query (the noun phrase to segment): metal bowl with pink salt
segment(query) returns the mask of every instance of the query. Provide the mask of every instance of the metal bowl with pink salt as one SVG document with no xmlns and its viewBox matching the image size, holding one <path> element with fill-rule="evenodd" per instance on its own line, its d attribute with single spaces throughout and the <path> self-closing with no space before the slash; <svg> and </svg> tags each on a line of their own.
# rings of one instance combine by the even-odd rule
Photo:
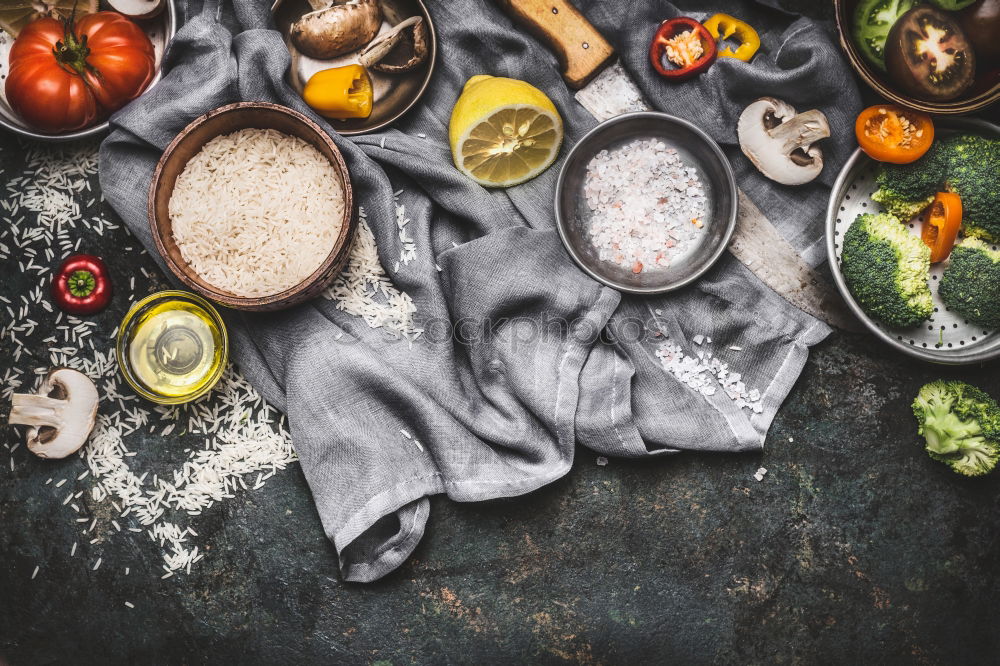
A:
<svg viewBox="0 0 1000 666">
<path fill-rule="evenodd" d="M 650 294 L 669 292 L 690 284 L 706 272 L 724 252 L 735 228 L 737 208 L 736 183 L 730 164 L 716 143 L 704 132 L 686 120 L 658 112 L 639 112 L 611 118 L 594 128 L 571 149 L 558 176 L 555 199 L 557 229 L 568 252 L 581 269 L 604 284 L 627 293 Z"/>
</svg>

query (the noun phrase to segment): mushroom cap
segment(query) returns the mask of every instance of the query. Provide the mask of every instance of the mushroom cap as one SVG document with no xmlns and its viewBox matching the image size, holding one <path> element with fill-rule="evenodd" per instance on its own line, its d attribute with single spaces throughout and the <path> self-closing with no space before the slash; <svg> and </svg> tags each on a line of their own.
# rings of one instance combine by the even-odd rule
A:
<svg viewBox="0 0 1000 666">
<path fill-rule="evenodd" d="M 35 394 L 15 394 L 12 398 L 12 407 L 8 423 L 29 425 L 26 435 L 29 450 L 39 457 L 54 459 L 64 458 L 80 449 L 86 441 L 95 424 L 99 398 L 97 390 L 92 380 L 81 372 L 68 368 L 56 368 L 48 373 Z"/>
<path fill-rule="evenodd" d="M 161 13 L 165 5 L 165 0 L 108 0 L 108 4 L 116 11 L 131 18 L 138 19 L 147 19 L 155 17 Z"/>
<path fill-rule="evenodd" d="M 757 100 L 746 107 L 740 116 L 737 127 L 739 141 L 742 151 L 765 176 L 777 182 L 788 185 L 797 185 L 812 181 L 823 169 L 822 149 L 812 143 L 830 135 L 829 125 L 824 114 L 816 109 L 799 114 L 790 104 L 768 96 Z"/>
<path fill-rule="evenodd" d="M 360 49 L 375 37 L 382 25 L 382 12 L 378 0 L 335 0 L 331 6 L 305 14 L 290 27 L 290 39 L 298 50 L 307 56 L 319 59 L 329 59 Z"/>
</svg>

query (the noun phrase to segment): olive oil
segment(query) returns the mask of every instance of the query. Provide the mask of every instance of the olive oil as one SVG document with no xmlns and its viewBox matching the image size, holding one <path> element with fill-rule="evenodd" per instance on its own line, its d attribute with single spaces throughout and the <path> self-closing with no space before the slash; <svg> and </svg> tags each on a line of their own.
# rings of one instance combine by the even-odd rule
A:
<svg viewBox="0 0 1000 666">
<path fill-rule="evenodd" d="M 189 401 L 207 392 L 216 383 L 224 368 L 228 351 L 225 329 L 218 315 L 210 305 L 195 295 L 182 292 L 159 292 L 134 305 L 123 322 L 118 345 L 119 362 L 127 380 L 142 395 L 153 401 L 170 404 Z"/>
</svg>

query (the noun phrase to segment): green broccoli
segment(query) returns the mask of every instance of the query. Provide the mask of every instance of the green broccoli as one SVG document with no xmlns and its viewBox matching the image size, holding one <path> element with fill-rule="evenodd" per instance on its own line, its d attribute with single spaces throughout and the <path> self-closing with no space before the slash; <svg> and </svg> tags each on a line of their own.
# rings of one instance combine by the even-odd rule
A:
<svg viewBox="0 0 1000 666">
<path fill-rule="evenodd" d="M 918 433 L 924 436 L 926 441 L 925 448 L 931 458 L 949 465 L 953 471 L 966 476 L 980 476 L 993 470 L 1000 458 L 1000 407 L 989 395 L 977 388 L 964 382 L 938 380 L 923 386 L 911 406 L 918 422 Z"/>
<path fill-rule="evenodd" d="M 946 156 L 947 166 L 946 189 L 958 194 L 962 201 L 964 234 L 995 242 L 1000 240 L 1000 139 L 990 139 L 969 133 L 945 139 L 943 152 Z"/>
<path fill-rule="evenodd" d="M 907 221 L 918 214 L 931 203 L 936 193 L 941 190 L 947 174 L 947 156 L 942 142 L 935 141 L 927 153 L 917 160 L 908 164 L 899 164 L 883 163 L 876 178 L 876 183 L 880 188 L 870 197 L 875 201 L 880 203 L 887 211 L 902 220 Z"/>
<path fill-rule="evenodd" d="M 952 250 L 949 263 L 940 281 L 939 294 L 943 302 L 951 309 L 962 315 L 970 322 L 990 328 L 1000 328 L 1000 252 L 991 249 L 981 240 L 974 238 L 965 238 Z"/>
<path fill-rule="evenodd" d="M 879 189 L 870 197 L 905 222 L 920 213 L 931 202 L 937 191 L 948 190 L 956 193 L 962 198 L 964 234 L 995 241 L 1000 240 L 1000 180 L 996 177 L 1000 170 L 1000 139 L 989 139 L 973 134 L 959 134 L 943 140 L 936 140 L 924 156 L 909 164 L 882 164 L 876 178 Z"/>
<path fill-rule="evenodd" d="M 891 327 L 902 328 L 915 326 L 928 318 L 933 310 L 932 296 L 928 285 L 930 261 L 930 249 L 893 216 L 884 214 L 860 214 L 844 235 L 841 258 L 841 269 L 850 290 L 859 305 L 867 314 Z"/>
</svg>

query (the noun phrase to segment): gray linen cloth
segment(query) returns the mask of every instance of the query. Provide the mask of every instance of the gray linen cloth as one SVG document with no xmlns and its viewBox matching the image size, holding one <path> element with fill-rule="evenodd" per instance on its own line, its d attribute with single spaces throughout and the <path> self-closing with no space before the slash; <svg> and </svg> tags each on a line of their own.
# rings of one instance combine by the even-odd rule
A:
<svg viewBox="0 0 1000 666">
<path fill-rule="evenodd" d="M 338 309 L 334 301 L 320 299 L 276 314 L 224 312 L 233 338 L 233 359 L 265 397 L 284 412 L 326 532 L 337 548 L 343 577 L 353 581 L 373 581 L 399 566 L 417 545 L 429 516 L 429 494 L 442 493 L 462 502 L 525 494 L 566 474 L 578 443 L 604 455 L 640 457 L 683 451 L 738 451 L 760 449 L 769 426 L 806 360 L 808 347 L 826 336 L 828 328 L 787 303 L 728 256 L 696 286 L 664 298 L 626 298 L 586 277 L 568 258 L 554 230 L 552 196 L 558 164 L 531 182 L 508 190 L 486 191 L 453 169 L 447 139 L 447 119 L 462 86 L 471 75 L 485 73 L 525 79 L 549 94 L 565 119 L 567 148 L 596 123 L 563 85 L 553 56 L 484 0 L 429 3 L 439 36 L 439 60 L 434 79 L 420 104 L 390 130 L 349 140 L 330 132 L 343 152 L 378 246 L 381 262 L 397 287 L 414 298 L 417 322 L 426 332 L 411 345 Z M 163 81 L 112 118 L 113 130 L 101 149 L 101 183 L 106 198 L 147 248 L 153 248 L 144 206 L 152 170 L 164 147 L 190 120 L 215 107 L 238 100 L 265 100 L 283 103 L 322 122 L 283 81 L 290 60 L 280 35 L 270 28 L 267 0 L 228 3 L 181 1 L 185 23 L 165 54 Z M 762 395 L 760 413 L 740 408 L 720 390 L 705 397 L 662 368 L 654 352 L 666 336 L 690 355 L 713 350 Z M 817 74 L 845 69 L 825 36 L 813 32 L 817 45 L 798 43 L 795 63 L 764 62 L 768 84 L 749 87 L 785 95 L 783 78 L 806 66 Z M 638 3 L 591 3 L 587 6 L 630 59 L 644 44 L 628 42 L 630 20 L 638 34 L 650 34 L 660 10 L 637 17 Z M 726 139 L 727 126 L 715 127 L 716 115 L 738 113 L 730 92 L 721 87 L 699 103 L 677 108 L 674 97 L 649 96 L 662 109 L 682 113 Z M 393 198 L 400 189 L 418 258 L 396 268 L 401 250 Z M 791 208 L 810 209 L 823 193 L 805 189 Z M 796 228 L 813 222 L 784 212 L 778 222 Z"/>
</svg>

